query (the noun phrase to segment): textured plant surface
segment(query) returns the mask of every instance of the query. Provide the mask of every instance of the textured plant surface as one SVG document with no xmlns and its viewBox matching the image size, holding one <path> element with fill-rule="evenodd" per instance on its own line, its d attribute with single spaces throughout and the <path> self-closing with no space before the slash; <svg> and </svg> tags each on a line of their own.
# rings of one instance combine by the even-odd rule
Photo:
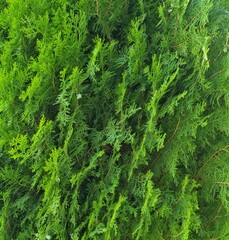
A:
<svg viewBox="0 0 229 240">
<path fill-rule="evenodd" d="M 80 0 L 76 1 L 66 0 L 0 0 L 0 239 L 7 240 L 43 239 L 78 240 L 138 240 L 189 239 L 194 240 L 229 239 L 229 40 L 229 0 Z"/>
</svg>

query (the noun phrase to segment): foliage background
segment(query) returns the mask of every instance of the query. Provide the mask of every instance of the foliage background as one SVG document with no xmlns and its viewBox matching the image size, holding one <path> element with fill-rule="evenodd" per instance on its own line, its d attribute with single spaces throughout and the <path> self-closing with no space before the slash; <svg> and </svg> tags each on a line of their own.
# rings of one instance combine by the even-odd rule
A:
<svg viewBox="0 0 229 240">
<path fill-rule="evenodd" d="M 228 46 L 229 1 L 201 0 L 137 0 L 80 0 L 76 1 L 64 0 L 37 1 L 27 0 L 0 0 L 0 139 L 0 235 L 2 239 L 107 239 L 154 239 L 223 239 L 229 239 L 229 108 L 229 67 Z"/>
</svg>

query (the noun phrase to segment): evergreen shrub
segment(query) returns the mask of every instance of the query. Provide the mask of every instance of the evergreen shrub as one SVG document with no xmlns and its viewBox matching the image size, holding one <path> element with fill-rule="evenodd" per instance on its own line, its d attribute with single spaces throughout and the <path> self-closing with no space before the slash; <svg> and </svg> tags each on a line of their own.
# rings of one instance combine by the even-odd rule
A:
<svg viewBox="0 0 229 240">
<path fill-rule="evenodd" d="M 169 239 L 192 240 L 229 239 L 229 37 L 229 0 L 80 0 L 76 1 L 66 0 L 0 0 L 0 240 L 46 239 L 67 240 L 160 240 Z"/>
</svg>

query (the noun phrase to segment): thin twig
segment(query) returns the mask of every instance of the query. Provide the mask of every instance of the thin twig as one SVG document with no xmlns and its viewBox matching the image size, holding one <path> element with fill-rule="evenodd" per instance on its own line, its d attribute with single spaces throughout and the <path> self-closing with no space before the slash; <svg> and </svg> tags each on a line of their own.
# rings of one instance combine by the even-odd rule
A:
<svg viewBox="0 0 229 240">
<path fill-rule="evenodd" d="M 223 205 L 221 204 L 218 210 L 217 211 L 217 212 L 212 220 L 208 221 L 210 222 L 213 222 L 217 217 L 222 208 Z"/>
<path fill-rule="evenodd" d="M 212 75 L 208 78 L 206 79 L 209 80 L 216 76 L 227 69 L 224 68 L 220 70 Z"/>
<path fill-rule="evenodd" d="M 181 115 L 179 118 L 174 131 L 172 135 L 170 137 L 165 143 L 165 146 L 168 145 L 168 144 L 174 137 L 179 128 L 179 127 L 181 120 L 182 117 L 183 116 L 185 115 L 182 113 L 182 116 Z M 154 162 L 155 163 L 161 155 L 161 152 L 159 152 L 159 153 L 155 159 Z"/>
<path fill-rule="evenodd" d="M 99 16 L 99 4 L 98 0 L 96 0 L 96 15 Z"/>
<path fill-rule="evenodd" d="M 181 232 L 175 235 L 168 235 L 167 237 L 175 238 L 183 234 L 184 232 L 184 228 Z"/>
<path fill-rule="evenodd" d="M 197 173 L 194 178 L 196 178 L 194 179 L 198 178 L 199 175 L 205 167 L 211 160 L 212 159 L 218 155 L 219 153 L 223 151 L 227 152 L 229 151 L 225 148 L 228 148 L 229 146 L 228 144 L 227 146 L 218 150 L 214 153 L 213 153 L 209 159 L 204 163 Z"/>
<path fill-rule="evenodd" d="M 229 185 L 229 182 L 224 182 L 219 181 L 215 182 L 210 182 L 208 183 L 218 184 L 225 185 Z"/>
</svg>

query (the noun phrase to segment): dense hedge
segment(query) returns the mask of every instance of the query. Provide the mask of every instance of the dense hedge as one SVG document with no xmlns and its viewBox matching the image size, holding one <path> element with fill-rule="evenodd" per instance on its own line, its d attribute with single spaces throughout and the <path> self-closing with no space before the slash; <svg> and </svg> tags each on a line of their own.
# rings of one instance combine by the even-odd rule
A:
<svg viewBox="0 0 229 240">
<path fill-rule="evenodd" d="M 47 239 L 150 240 L 177 239 L 207 240 L 214 239 L 229 240 L 229 57 L 229 4 L 228 0 L 96 0 L 38 0 L 0 0 L 0 190 L 0 238 L 4 240 Z"/>
</svg>

